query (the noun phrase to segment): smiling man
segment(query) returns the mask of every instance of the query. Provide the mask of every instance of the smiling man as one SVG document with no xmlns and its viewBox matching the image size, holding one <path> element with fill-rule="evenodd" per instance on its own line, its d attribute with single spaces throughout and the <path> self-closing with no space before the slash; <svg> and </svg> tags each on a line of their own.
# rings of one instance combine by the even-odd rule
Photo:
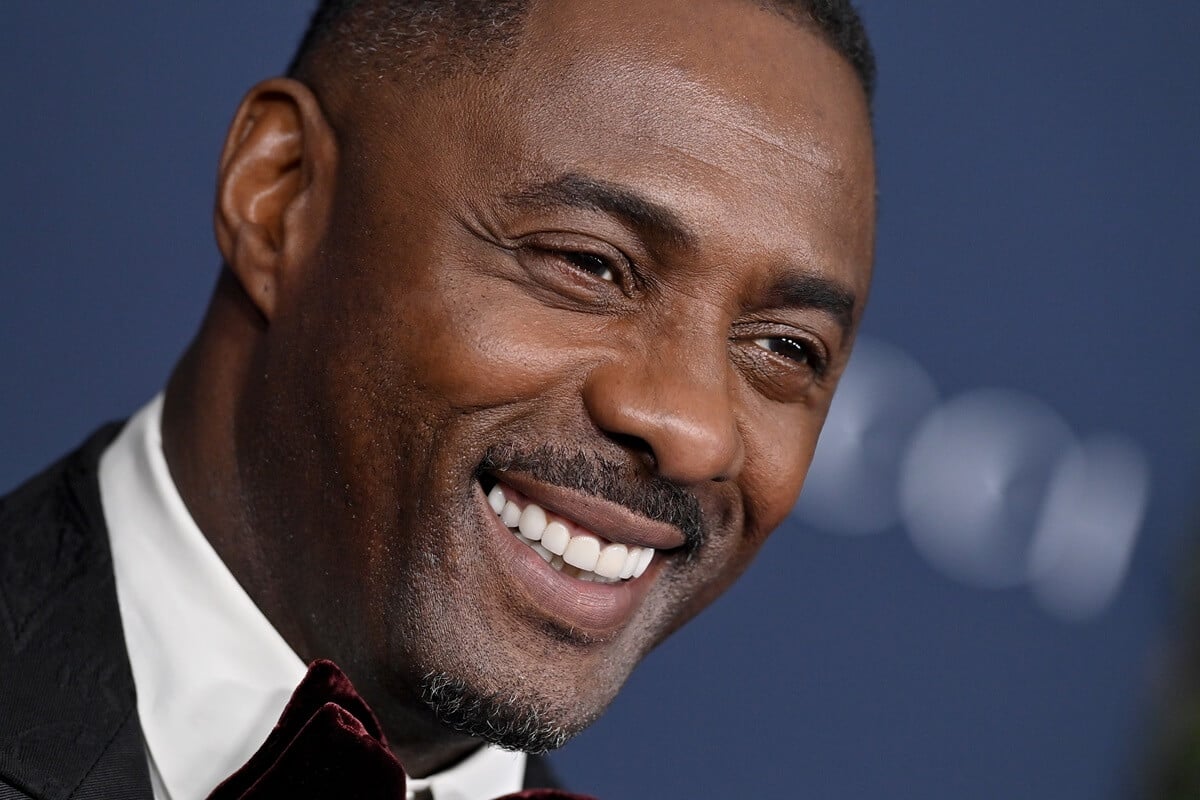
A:
<svg viewBox="0 0 1200 800">
<path fill-rule="evenodd" d="M 736 580 L 796 499 L 868 293 L 873 248 L 874 172 L 868 102 L 872 62 L 857 16 L 841 1 L 461 2 L 325 2 L 286 78 L 258 84 L 240 105 L 220 161 L 215 226 L 224 265 L 204 324 L 161 395 L 120 430 L 104 429 L 78 452 L 5 498 L 0 512 L 10 624 L 0 643 L 5 675 L 27 675 L 0 690 L 0 793 L 4 796 L 202 798 L 257 750 L 311 660 L 334 660 L 373 709 L 414 790 L 446 798 L 483 798 L 547 780 L 542 766 L 520 754 L 555 748 L 600 716 L 640 658 Z"/>
</svg>

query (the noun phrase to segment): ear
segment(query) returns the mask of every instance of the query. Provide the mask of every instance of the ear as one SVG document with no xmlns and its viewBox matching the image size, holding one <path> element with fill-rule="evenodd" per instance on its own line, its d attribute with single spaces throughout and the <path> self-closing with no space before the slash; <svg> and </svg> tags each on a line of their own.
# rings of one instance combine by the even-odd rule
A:
<svg viewBox="0 0 1200 800">
<path fill-rule="evenodd" d="M 281 292 L 287 288 L 288 280 L 316 249 L 324 231 L 333 189 L 337 155 L 335 136 L 312 92 L 300 82 L 282 78 L 268 80 L 252 88 L 240 105 L 225 142 L 220 162 L 215 219 L 216 239 L 222 255 L 249 298 L 268 321 L 273 317 Z"/>
</svg>

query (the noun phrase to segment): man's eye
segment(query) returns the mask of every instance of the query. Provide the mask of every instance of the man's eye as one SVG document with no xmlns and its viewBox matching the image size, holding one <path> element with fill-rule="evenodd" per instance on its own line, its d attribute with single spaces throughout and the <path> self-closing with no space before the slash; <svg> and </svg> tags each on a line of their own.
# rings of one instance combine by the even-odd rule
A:
<svg viewBox="0 0 1200 800">
<path fill-rule="evenodd" d="M 801 364 L 817 367 L 816 359 L 812 349 L 807 343 L 788 337 L 755 338 L 754 343 L 765 350 L 795 361 Z"/>
<path fill-rule="evenodd" d="M 615 281 L 615 272 L 606 258 L 592 253 L 576 251 L 564 251 L 561 256 L 567 261 L 580 270 L 607 281 Z"/>
</svg>

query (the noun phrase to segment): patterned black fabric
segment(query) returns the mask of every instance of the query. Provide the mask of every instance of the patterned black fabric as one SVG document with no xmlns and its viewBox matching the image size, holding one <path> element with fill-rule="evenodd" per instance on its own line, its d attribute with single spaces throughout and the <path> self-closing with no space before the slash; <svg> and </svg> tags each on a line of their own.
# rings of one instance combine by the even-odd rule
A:
<svg viewBox="0 0 1200 800">
<path fill-rule="evenodd" d="M 47 800 L 122 800 L 150 800 L 151 794 L 143 741 L 136 714 L 136 700 L 117 603 L 111 557 L 97 483 L 98 458 L 120 429 L 118 423 L 99 430 L 79 449 L 0 500 L 0 677 L 0 798 L 29 796 Z"/>
</svg>

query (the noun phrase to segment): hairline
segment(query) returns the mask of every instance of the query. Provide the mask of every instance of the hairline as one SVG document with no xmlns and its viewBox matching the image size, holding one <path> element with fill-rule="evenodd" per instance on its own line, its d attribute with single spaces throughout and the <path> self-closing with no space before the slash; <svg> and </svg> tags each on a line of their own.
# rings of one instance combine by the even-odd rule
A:
<svg viewBox="0 0 1200 800">
<path fill-rule="evenodd" d="M 525 19 L 534 0 L 483 0 L 497 16 L 491 18 L 490 32 L 478 32 L 465 25 L 431 24 L 424 33 L 417 32 L 404 39 L 408 52 L 399 52 L 401 47 L 374 46 L 354 40 L 343 42 L 343 49 L 350 49 L 357 61 L 347 70 L 360 78 L 364 72 L 376 72 L 379 78 L 399 77 L 407 83 L 439 82 L 465 73 L 480 74 L 503 68 L 503 60 L 523 42 Z M 864 38 L 858 61 L 837 38 L 837 31 L 817 20 L 819 0 L 742 0 L 747 4 L 773 13 L 802 30 L 812 33 L 835 52 L 852 71 L 870 109 L 873 100 L 875 72 L 874 57 L 857 12 L 850 4 L 846 6 L 853 16 L 850 26 Z M 356 14 L 370 16 L 371 10 L 359 10 L 362 5 L 372 5 L 373 0 L 361 0 L 339 11 L 318 30 L 318 18 L 325 5 L 321 3 L 285 73 L 316 90 L 325 82 L 320 75 L 330 67 L 321 63 L 326 52 L 340 37 L 329 29 L 353 21 Z M 473 39 L 467 47 L 456 47 L 456 40 Z M 345 59 L 339 59 L 338 67 L 346 67 Z"/>
</svg>

